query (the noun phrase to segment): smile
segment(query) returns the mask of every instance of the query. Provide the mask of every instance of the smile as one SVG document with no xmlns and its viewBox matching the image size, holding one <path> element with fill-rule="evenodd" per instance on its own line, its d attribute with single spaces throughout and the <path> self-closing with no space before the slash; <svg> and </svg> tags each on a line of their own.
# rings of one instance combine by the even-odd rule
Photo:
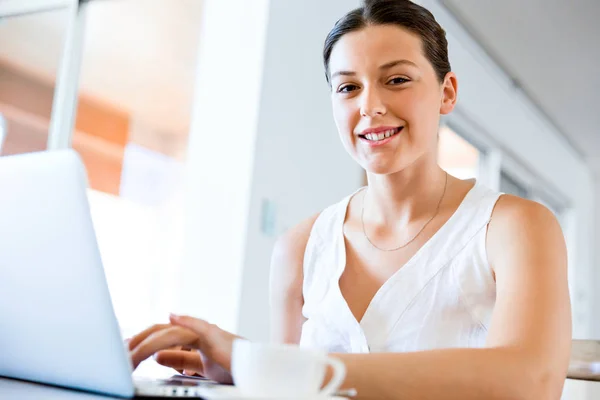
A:
<svg viewBox="0 0 600 400">
<path fill-rule="evenodd" d="M 364 135 L 357 135 L 362 139 L 368 142 L 377 143 L 390 140 L 386 140 L 396 135 L 402 131 L 404 127 L 403 126 L 397 128 L 384 131 L 376 133 L 368 133 Z"/>
</svg>

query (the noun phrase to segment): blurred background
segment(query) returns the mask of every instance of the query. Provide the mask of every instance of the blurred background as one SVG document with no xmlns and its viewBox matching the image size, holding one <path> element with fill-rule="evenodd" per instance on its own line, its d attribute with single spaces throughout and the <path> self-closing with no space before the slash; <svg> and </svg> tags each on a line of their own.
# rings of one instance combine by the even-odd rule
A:
<svg viewBox="0 0 600 400">
<path fill-rule="evenodd" d="M 332 117 L 321 57 L 322 41 L 337 19 L 360 4 L 358 0 L 229 0 L 0 0 L 0 156 L 72 146 L 83 157 L 89 176 L 89 199 L 114 307 L 125 337 L 167 317 L 169 311 L 191 313 L 258 341 L 268 339 L 268 289 L 270 252 L 278 234 L 365 184 L 365 175 L 341 147 Z M 459 102 L 455 112 L 443 120 L 440 130 L 439 163 L 447 171 L 460 178 L 475 177 L 493 188 L 547 204 L 560 220 L 569 248 L 574 338 L 600 338 L 600 214 L 597 209 L 600 192 L 600 75 L 596 70 L 600 62 L 600 2 L 596 0 L 421 0 L 448 32 L 451 64 L 459 79 Z M 568 398 L 594 398 L 593 389 L 577 385 Z"/>
</svg>

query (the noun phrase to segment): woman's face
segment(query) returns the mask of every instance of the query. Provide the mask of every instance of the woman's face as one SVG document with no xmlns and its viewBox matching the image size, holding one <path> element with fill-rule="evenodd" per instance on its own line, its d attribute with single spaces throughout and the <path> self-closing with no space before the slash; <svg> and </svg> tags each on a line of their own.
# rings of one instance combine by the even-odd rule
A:
<svg viewBox="0 0 600 400">
<path fill-rule="evenodd" d="M 437 137 L 440 114 L 447 114 L 453 109 L 456 98 L 456 78 L 452 72 L 447 75 L 443 84 L 439 83 L 433 67 L 423 54 L 421 38 L 395 25 L 375 25 L 344 35 L 333 48 L 330 59 L 333 113 L 340 136 L 347 151 L 367 171 L 377 174 L 389 174 L 400 171 L 425 156 L 432 156 L 434 161 L 437 150 Z"/>
</svg>

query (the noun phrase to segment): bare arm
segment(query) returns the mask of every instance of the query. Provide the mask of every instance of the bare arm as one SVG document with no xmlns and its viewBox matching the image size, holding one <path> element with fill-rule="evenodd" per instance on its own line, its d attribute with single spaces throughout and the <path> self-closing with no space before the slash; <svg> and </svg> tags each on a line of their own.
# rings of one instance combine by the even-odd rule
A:
<svg viewBox="0 0 600 400">
<path fill-rule="evenodd" d="M 301 330 L 304 319 L 302 315 L 303 297 L 302 293 L 303 275 L 303 266 L 304 254 L 312 226 L 319 214 L 317 214 L 304 221 L 290 230 L 277 241 L 273 251 L 271 263 L 270 290 L 272 341 L 279 343 L 285 343 L 298 344 L 300 340 Z"/>
<path fill-rule="evenodd" d="M 348 371 L 344 388 L 357 388 L 359 398 L 394 399 L 435 399 L 439 400 L 462 399 L 560 399 L 567 371 L 571 339 L 571 316 L 567 277 L 567 257 L 563 234 L 554 216 L 541 205 L 511 196 L 503 196 L 498 202 L 489 228 L 487 241 L 488 257 L 496 275 L 497 299 L 486 349 L 454 349 L 407 353 L 357 354 L 343 354 L 335 355 L 345 362 Z"/>
</svg>

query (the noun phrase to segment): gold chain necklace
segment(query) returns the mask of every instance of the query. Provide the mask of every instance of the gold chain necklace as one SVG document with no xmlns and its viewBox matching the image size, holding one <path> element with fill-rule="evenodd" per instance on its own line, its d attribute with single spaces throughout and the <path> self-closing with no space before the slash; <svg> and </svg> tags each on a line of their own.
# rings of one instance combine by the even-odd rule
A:
<svg viewBox="0 0 600 400">
<path fill-rule="evenodd" d="M 368 242 L 374 247 L 379 250 L 389 252 L 398 250 L 403 248 L 407 246 L 414 241 L 437 215 L 439 211 L 442 202 L 445 196 L 447 186 L 448 178 L 448 173 L 446 172 L 445 176 L 445 180 L 444 189 L 441 197 L 438 203 L 434 214 L 412 238 L 404 244 L 394 248 L 390 249 L 384 249 L 379 247 L 372 242 L 369 238 L 366 232 L 364 221 L 364 201 L 367 193 L 363 196 L 361 216 L 361 220 L 363 233 Z"/>
</svg>

